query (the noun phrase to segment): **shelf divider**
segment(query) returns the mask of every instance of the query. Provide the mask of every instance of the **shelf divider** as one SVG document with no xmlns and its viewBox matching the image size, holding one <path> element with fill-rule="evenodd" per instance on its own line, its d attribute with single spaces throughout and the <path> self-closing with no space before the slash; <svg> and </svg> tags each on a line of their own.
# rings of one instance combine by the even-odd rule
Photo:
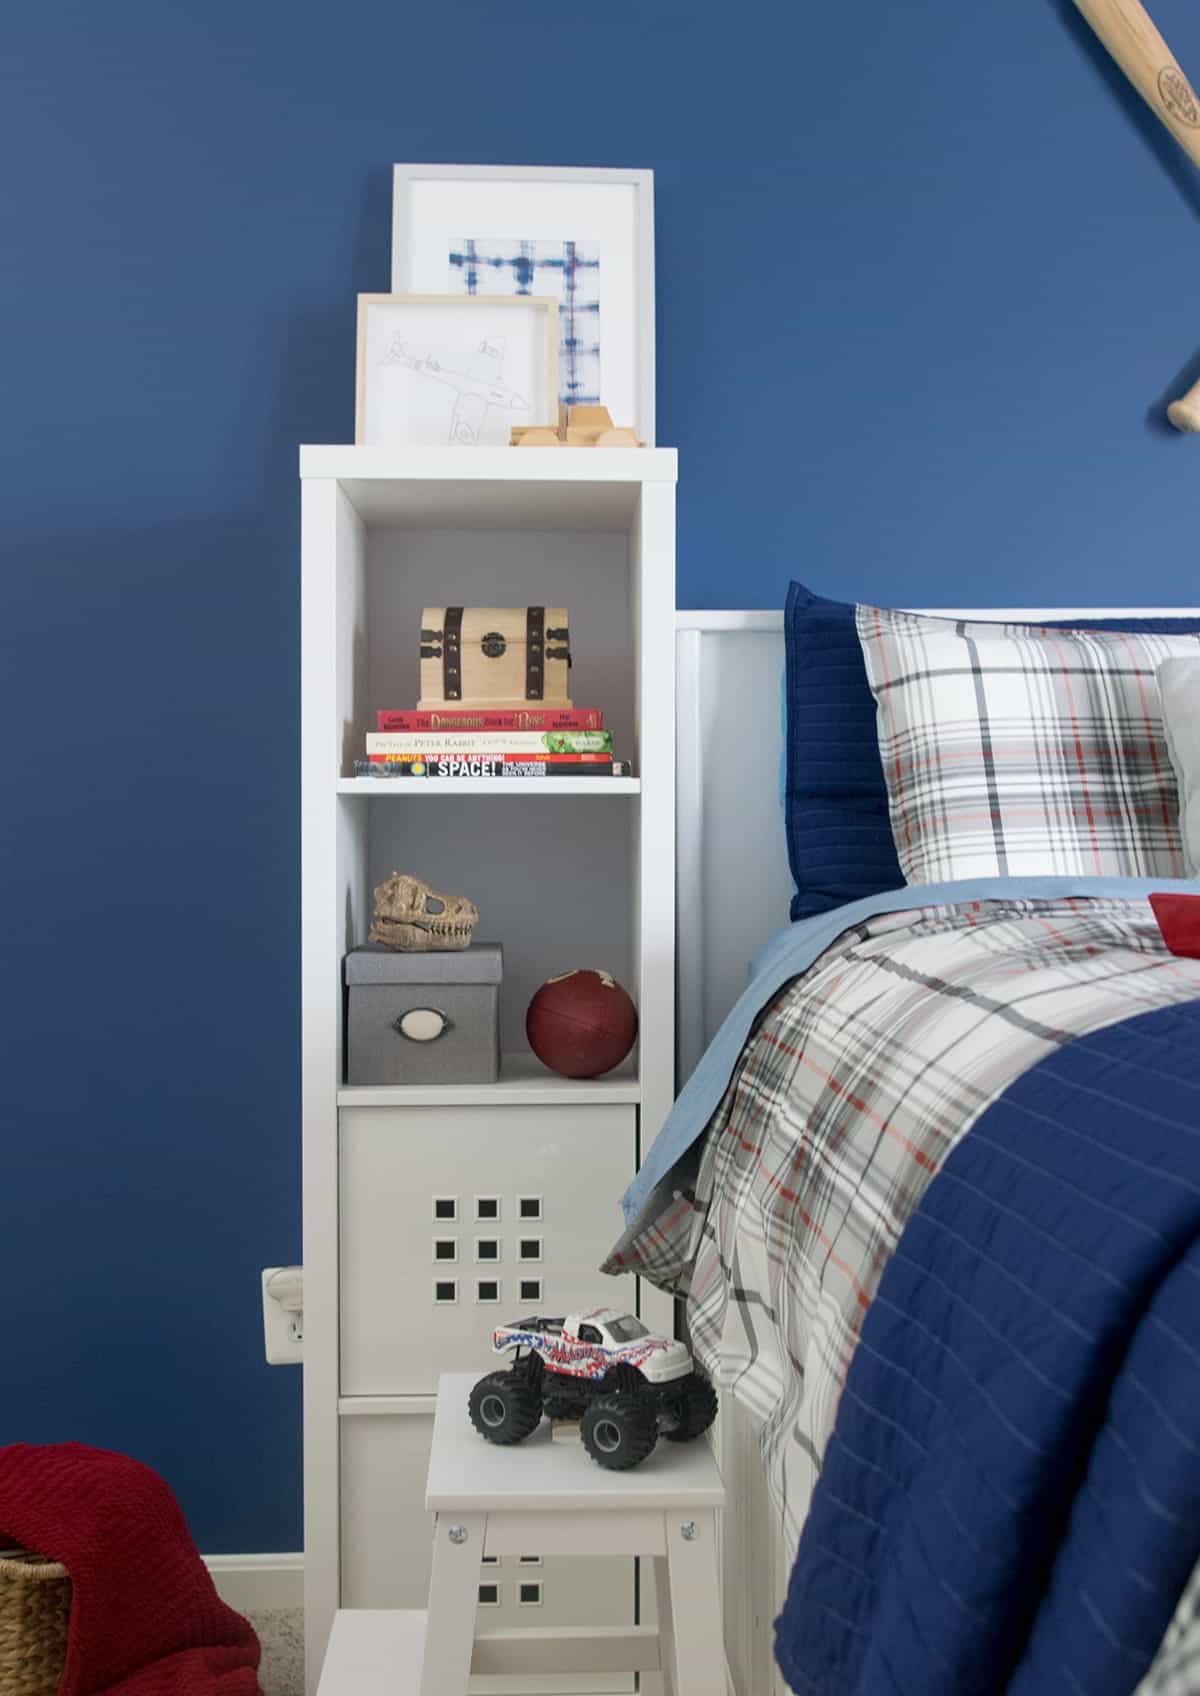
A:
<svg viewBox="0 0 1200 1696">
<path fill-rule="evenodd" d="M 336 792 L 341 795 L 392 796 L 399 795 L 413 798 L 437 794 L 456 795 L 529 795 L 533 796 L 636 795 L 641 793 L 641 779 L 632 777 L 578 778 L 502 778 L 474 777 L 452 778 L 385 778 L 359 777 L 336 779 Z"/>
<path fill-rule="evenodd" d="M 495 1083 L 431 1085 L 343 1085 L 338 1091 L 338 1107 L 535 1104 L 559 1103 L 565 1105 L 638 1103 L 641 1093 L 639 1077 L 629 1064 L 623 1065 L 610 1074 L 592 1079 L 569 1079 L 548 1071 L 531 1053 L 512 1053 L 502 1056 L 500 1079 Z"/>
</svg>

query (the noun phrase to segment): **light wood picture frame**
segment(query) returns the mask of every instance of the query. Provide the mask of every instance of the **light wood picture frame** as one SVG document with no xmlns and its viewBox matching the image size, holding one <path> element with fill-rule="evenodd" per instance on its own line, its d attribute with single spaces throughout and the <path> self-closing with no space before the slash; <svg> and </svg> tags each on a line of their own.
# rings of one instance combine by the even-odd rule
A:
<svg viewBox="0 0 1200 1696">
<path fill-rule="evenodd" d="M 508 446 L 513 424 L 550 425 L 557 421 L 559 334 L 556 299 L 529 295 L 473 297 L 438 294 L 359 294 L 358 300 L 355 442 L 360 445 L 421 446 Z"/>
<path fill-rule="evenodd" d="M 615 425 L 632 427 L 647 446 L 655 443 L 655 316 L 654 183 L 652 170 L 506 166 L 397 164 L 393 171 L 392 288 L 460 292 L 557 292 L 562 322 L 559 400 L 566 404 L 597 402 L 608 407 Z"/>
</svg>

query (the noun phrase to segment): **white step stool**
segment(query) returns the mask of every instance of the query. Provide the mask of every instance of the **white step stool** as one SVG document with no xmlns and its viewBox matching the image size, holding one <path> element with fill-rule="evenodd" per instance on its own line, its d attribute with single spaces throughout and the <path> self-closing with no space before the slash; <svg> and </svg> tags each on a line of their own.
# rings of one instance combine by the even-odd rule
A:
<svg viewBox="0 0 1200 1696">
<path fill-rule="evenodd" d="M 667 1696 L 725 1696 L 729 1687 L 723 1645 L 718 1575 L 717 1512 L 724 1504 L 724 1487 L 709 1445 L 703 1438 L 677 1445 L 663 1440 L 645 1462 L 627 1472 L 604 1471 L 579 1446 L 552 1443 L 548 1421 L 520 1445 L 500 1447 L 483 1441 L 470 1424 L 467 1407 L 474 1374 L 447 1374 L 440 1377 L 425 1504 L 435 1515 L 432 1577 L 428 1611 L 344 1610 L 336 1615 L 317 1696 L 467 1696 L 470 1674 L 542 1675 L 549 1673 L 661 1671 Z M 476 1611 L 483 1556 L 521 1555 L 532 1549 L 543 1555 L 640 1556 L 652 1565 L 660 1626 L 476 1632 Z"/>
</svg>

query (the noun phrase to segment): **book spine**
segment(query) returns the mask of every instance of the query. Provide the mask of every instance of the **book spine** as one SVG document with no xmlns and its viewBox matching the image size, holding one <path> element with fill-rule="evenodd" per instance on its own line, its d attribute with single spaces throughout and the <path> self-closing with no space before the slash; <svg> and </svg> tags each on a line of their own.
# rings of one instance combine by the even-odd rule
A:
<svg viewBox="0 0 1200 1696">
<path fill-rule="evenodd" d="M 355 776 L 376 778 L 382 781 L 397 779 L 422 780 L 443 777 L 502 777 L 516 781 L 536 777 L 625 777 L 631 775 L 629 763 L 597 756 L 541 760 L 506 760 L 502 758 L 471 758 L 405 761 L 364 759 L 355 761 Z"/>
<path fill-rule="evenodd" d="M 378 710 L 377 715 L 377 731 L 382 733 L 399 732 L 427 733 L 441 730 L 455 733 L 508 731 L 535 732 L 572 730 L 597 731 L 604 729 L 604 714 L 600 709 L 576 709 L 473 711 L 466 709 L 451 709 L 444 711 L 426 711 Z"/>
<path fill-rule="evenodd" d="M 425 763 L 461 759 L 486 759 L 498 764 L 518 764 L 531 763 L 570 764 L 611 763 L 612 757 L 611 751 L 573 753 L 552 753 L 544 751 L 498 752 L 462 750 L 440 747 L 431 752 L 409 750 L 402 753 L 368 754 L 366 763 L 374 765 Z"/>
<path fill-rule="evenodd" d="M 612 736 L 610 731 L 572 732 L 475 732 L 456 734 L 444 730 L 430 733 L 368 733 L 365 738 L 367 755 L 409 758 L 420 756 L 439 758 L 472 755 L 524 754 L 528 757 L 540 758 L 548 754 L 612 753 Z"/>
</svg>

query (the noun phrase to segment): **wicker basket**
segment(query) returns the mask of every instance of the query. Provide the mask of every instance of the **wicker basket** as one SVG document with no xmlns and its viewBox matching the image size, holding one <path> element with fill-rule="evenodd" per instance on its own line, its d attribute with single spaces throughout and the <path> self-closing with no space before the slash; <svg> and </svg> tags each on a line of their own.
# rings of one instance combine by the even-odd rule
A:
<svg viewBox="0 0 1200 1696">
<path fill-rule="evenodd" d="M 65 1662 L 72 1587 L 65 1567 L 30 1553 L 10 1550 L 0 1554 L 0 1696 L 57 1696 Z"/>
</svg>

